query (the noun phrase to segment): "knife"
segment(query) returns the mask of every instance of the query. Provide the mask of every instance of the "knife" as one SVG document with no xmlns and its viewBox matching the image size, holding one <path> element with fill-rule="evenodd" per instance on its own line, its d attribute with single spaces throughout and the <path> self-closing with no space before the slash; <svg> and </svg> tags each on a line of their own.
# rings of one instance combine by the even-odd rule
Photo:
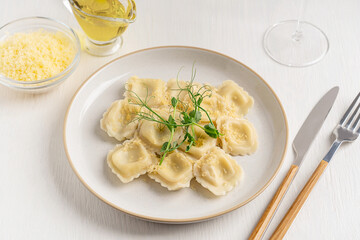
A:
<svg viewBox="0 0 360 240">
<path fill-rule="evenodd" d="M 268 206 L 267 207 L 255 228 L 249 238 L 249 240 L 256 240 L 261 239 L 266 230 L 283 198 L 291 184 L 313 140 L 314 139 L 331 109 L 338 94 L 339 87 L 334 87 L 327 92 L 319 101 L 312 110 L 299 130 L 293 142 L 293 149 L 295 153 L 295 158 L 289 170 Z"/>
</svg>

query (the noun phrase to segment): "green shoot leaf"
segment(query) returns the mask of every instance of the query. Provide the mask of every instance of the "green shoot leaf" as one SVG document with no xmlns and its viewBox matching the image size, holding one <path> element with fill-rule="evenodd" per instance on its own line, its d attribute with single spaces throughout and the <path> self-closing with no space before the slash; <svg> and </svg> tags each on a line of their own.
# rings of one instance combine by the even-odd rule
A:
<svg viewBox="0 0 360 240">
<path fill-rule="evenodd" d="M 217 138 L 219 136 L 219 132 L 218 131 L 213 124 L 209 123 L 211 124 L 208 124 L 204 126 L 205 130 L 205 131 L 209 136 L 213 138 Z"/>
<path fill-rule="evenodd" d="M 182 123 L 185 124 L 191 123 L 191 120 L 189 114 L 187 112 L 183 112 L 181 113 L 182 115 L 182 119 L 183 117 Z"/>
<path fill-rule="evenodd" d="M 196 141 L 195 140 L 193 136 L 189 133 L 187 131 L 186 135 L 187 133 L 187 138 L 189 143 Z"/>
<path fill-rule="evenodd" d="M 202 116 L 200 111 L 198 111 L 192 110 L 189 114 L 189 116 L 191 119 L 190 118 L 191 122 L 193 122 L 198 123 L 201 119 Z"/>
<path fill-rule="evenodd" d="M 202 115 L 200 111 L 196 111 L 194 119 L 197 124 L 201 119 Z"/>
<path fill-rule="evenodd" d="M 214 125 L 210 123 L 210 124 L 205 125 L 205 129 L 208 128 L 209 129 L 216 130 L 215 126 Z"/>
<path fill-rule="evenodd" d="M 167 148 L 168 142 L 165 142 L 162 146 L 160 152 L 165 152 Z"/>
<path fill-rule="evenodd" d="M 175 108 L 177 106 L 178 100 L 174 97 L 172 97 L 171 101 L 171 105 Z"/>
<path fill-rule="evenodd" d="M 171 116 L 173 115 L 169 115 L 168 121 L 170 125 L 174 128 L 176 128 L 176 124 L 177 126 L 175 119 Z"/>
</svg>

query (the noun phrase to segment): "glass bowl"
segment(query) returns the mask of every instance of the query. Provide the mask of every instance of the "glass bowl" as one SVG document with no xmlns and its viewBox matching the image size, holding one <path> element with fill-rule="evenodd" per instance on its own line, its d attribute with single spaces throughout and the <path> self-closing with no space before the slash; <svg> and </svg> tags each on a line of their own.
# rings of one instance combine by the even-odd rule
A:
<svg viewBox="0 0 360 240">
<path fill-rule="evenodd" d="M 40 92 L 54 87 L 60 84 L 72 74 L 76 68 L 79 62 L 80 58 L 80 54 L 81 48 L 78 36 L 70 27 L 63 23 L 59 21 L 44 17 L 26 17 L 28 18 L 23 18 L 10 22 L 6 24 L 0 28 L 0 41 L 4 40 L 8 37 L 16 33 L 23 32 L 21 33 L 35 31 L 41 29 L 52 32 L 59 32 L 63 34 L 68 38 L 73 45 L 75 49 L 75 56 L 73 60 L 68 67 L 61 72 L 49 78 L 33 81 L 22 81 L 11 79 L 5 76 L 0 73 L 0 83 L 13 89 L 22 90 L 28 92 Z"/>
</svg>

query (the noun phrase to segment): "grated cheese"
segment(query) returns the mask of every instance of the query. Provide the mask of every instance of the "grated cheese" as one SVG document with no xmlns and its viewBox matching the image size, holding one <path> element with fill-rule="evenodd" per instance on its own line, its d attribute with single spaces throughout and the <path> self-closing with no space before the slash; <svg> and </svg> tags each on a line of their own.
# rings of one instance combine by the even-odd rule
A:
<svg viewBox="0 0 360 240">
<path fill-rule="evenodd" d="M 51 32 L 40 29 L 36 31 L 27 33 L 17 33 L 0 42 L 0 73 L 5 76 L 12 79 L 22 81 L 35 81 L 52 77 L 66 69 L 72 62 L 75 56 L 75 49 L 73 43 L 62 32 Z"/>
</svg>

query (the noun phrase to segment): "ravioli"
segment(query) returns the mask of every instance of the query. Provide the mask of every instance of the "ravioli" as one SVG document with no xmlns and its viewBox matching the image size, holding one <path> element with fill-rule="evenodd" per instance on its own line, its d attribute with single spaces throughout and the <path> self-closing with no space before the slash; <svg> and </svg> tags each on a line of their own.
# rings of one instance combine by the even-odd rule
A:
<svg viewBox="0 0 360 240">
<path fill-rule="evenodd" d="M 168 104 L 168 100 L 166 97 L 166 91 L 165 82 L 159 79 L 141 79 L 136 76 L 132 76 L 128 81 L 126 85 L 126 89 L 125 96 L 132 102 L 138 103 L 140 99 L 137 99 L 136 95 L 143 101 L 147 100 L 147 104 L 151 107 L 159 107 Z"/>
<path fill-rule="evenodd" d="M 258 146 L 258 142 L 257 135 L 256 131 L 252 123 L 245 119 L 224 117 L 217 120 L 217 125 L 218 129 L 223 135 L 218 138 L 220 138 L 221 146 L 226 153 L 233 155 L 246 155 L 251 154 L 255 152 Z"/>
<path fill-rule="evenodd" d="M 111 104 L 110 108 L 104 113 L 103 117 L 100 122 L 101 127 L 110 137 L 114 137 L 119 141 L 123 141 L 123 140 L 132 138 L 138 126 L 138 121 L 133 121 L 139 108 L 134 105 L 129 104 L 127 100 L 117 100 Z"/>
<path fill-rule="evenodd" d="M 152 171 L 148 173 L 148 176 L 156 181 L 169 190 L 176 190 L 190 186 L 190 182 L 193 177 L 193 160 L 191 159 L 185 154 L 179 151 L 175 150 L 175 151 L 167 155 L 164 159 L 162 165 L 157 165 Z"/>
<path fill-rule="evenodd" d="M 160 153 L 160 150 L 163 144 L 169 140 L 171 133 L 169 129 L 164 125 L 156 122 L 146 120 L 142 120 L 139 129 L 139 137 L 153 150 L 158 153 Z M 181 135 L 181 131 L 182 132 L 180 128 L 176 128 L 175 131 L 172 142 L 177 141 Z M 165 114 L 160 114 L 163 115 Z"/>
<path fill-rule="evenodd" d="M 200 128 L 196 126 L 194 127 L 195 135 L 195 145 L 191 146 L 190 150 L 186 153 L 190 155 L 196 159 L 198 159 L 209 151 L 212 147 L 216 146 L 217 140 L 218 139 L 213 138 L 208 135 Z M 188 144 L 186 141 L 184 144 L 183 144 L 179 147 L 182 151 L 186 151 L 186 148 Z"/>
<path fill-rule="evenodd" d="M 231 108 L 233 109 L 234 113 L 241 117 L 247 114 L 249 110 L 253 105 L 254 101 L 252 97 L 241 87 L 231 80 L 225 80 L 219 87 L 217 93 L 222 96 L 226 100 L 226 104 Z"/>
<path fill-rule="evenodd" d="M 196 179 L 203 187 L 207 189 L 215 195 L 219 196 L 224 195 L 228 192 L 232 190 L 239 182 L 242 176 L 243 172 L 241 168 L 233 158 L 227 154 L 221 149 L 217 147 L 211 149 L 210 153 L 205 155 L 194 164 L 194 175 Z"/>
<path fill-rule="evenodd" d="M 116 145 L 116 147 L 108 153 L 107 157 L 107 161 L 108 165 L 117 176 L 123 183 L 127 183 L 147 172 L 150 166 L 155 163 L 156 157 L 148 152 L 144 145 L 140 140 L 135 138 L 131 140 L 126 141 L 122 144 Z"/>
<path fill-rule="evenodd" d="M 201 107 L 208 111 L 207 112 L 210 116 L 210 117 L 214 123 L 215 124 L 216 119 L 221 116 L 226 115 L 232 115 L 231 110 L 226 104 L 225 98 L 215 92 L 213 92 L 211 96 L 212 97 L 207 97 L 202 100 Z M 202 114 L 201 123 L 208 123 L 210 122 L 207 116 L 203 111 Z"/>
</svg>

